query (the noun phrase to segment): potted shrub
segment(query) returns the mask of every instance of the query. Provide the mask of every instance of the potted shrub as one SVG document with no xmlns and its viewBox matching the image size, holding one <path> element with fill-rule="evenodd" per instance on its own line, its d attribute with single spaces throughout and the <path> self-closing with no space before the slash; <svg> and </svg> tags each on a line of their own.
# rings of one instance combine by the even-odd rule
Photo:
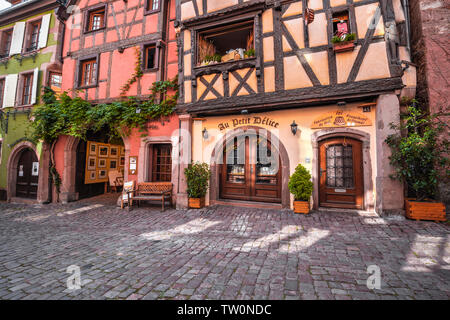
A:
<svg viewBox="0 0 450 320">
<path fill-rule="evenodd" d="M 437 193 L 438 180 L 440 176 L 447 180 L 450 175 L 448 154 L 450 150 L 446 134 L 441 134 L 449 125 L 438 119 L 443 113 L 437 113 L 432 116 L 425 114 L 417 105 L 414 99 L 411 105 L 407 107 L 407 112 L 401 115 L 402 120 L 400 124 L 391 124 L 391 128 L 396 131 L 387 137 L 386 142 L 390 147 L 392 151 L 390 162 L 395 169 L 395 173 L 390 177 L 402 181 L 407 186 L 408 197 L 405 201 L 406 216 L 411 219 L 424 220 L 445 221 L 445 206 L 441 203 L 435 201 Z"/>
<path fill-rule="evenodd" d="M 296 168 L 294 173 L 291 175 L 288 186 L 290 191 L 294 196 L 294 213 L 309 213 L 309 202 L 312 192 L 313 188 L 313 184 L 311 180 L 311 175 L 307 169 L 303 165 L 299 164 Z"/>
<path fill-rule="evenodd" d="M 187 190 L 189 201 L 189 208 L 201 208 L 205 206 L 205 196 L 207 192 L 210 175 L 210 170 L 208 164 L 204 163 L 200 163 L 196 162 L 198 163 L 190 164 L 184 171 L 187 181 Z"/>
<path fill-rule="evenodd" d="M 331 41 L 333 44 L 333 50 L 336 52 L 341 52 L 350 51 L 354 49 L 355 43 L 354 45 L 354 41 L 356 38 L 356 34 L 354 33 L 349 33 L 341 36 L 337 36 L 337 35 L 332 37 Z"/>
</svg>

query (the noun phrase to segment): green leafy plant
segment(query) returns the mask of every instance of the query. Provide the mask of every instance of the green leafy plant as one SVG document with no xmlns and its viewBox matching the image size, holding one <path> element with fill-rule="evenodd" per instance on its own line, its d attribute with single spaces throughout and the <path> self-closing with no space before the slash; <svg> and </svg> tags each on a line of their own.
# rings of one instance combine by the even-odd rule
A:
<svg viewBox="0 0 450 320">
<path fill-rule="evenodd" d="M 121 87 L 121 91 L 120 95 L 123 96 L 128 92 L 132 84 L 136 82 L 137 80 L 143 76 L 143 73 L 141 65 L 142 64 L 141 57 L 141 53 L 139 47 L 136 47 L 135 52 L 136 59 L 134 72 L 130 79 Z"/>
<path fill-rule="evenodd" d="M 244 52 L 244 56 L 245 55 L 249 57 L 254 57 L 255 55 L 255 49 L 252 48 L 247 50 Z"/>
<path fill-rule="evenodd" d="M 354 41 L 356 38 L 356 34 L 354 33 L 349 33 L 344 36 L 338 36 L 336 35 L 332 37 L 331 42 L 333 43 L 337 43 L 350 41 Z"/>
<path fill-rule="evenodd" d="M 299 163 L 294 172 L 291 176 L 289 180 L 288 186 L 291 193 L 293 194 L 296 201 L 309 201 L 313 190 L 313 184 L 311 181 L 311 175 L 307 169 Z"/>
<path fill-rule="evenodd" d="M 391 179 L 396 179 L 404 182 L 407 186 L 409 196 L 415 197 L 419 201 L 436 198 L 438 179 L 441 172 L 448 178 L 450 175 L 448 153 L 449 155 L 449 143 L 445 134 L 440 135 L 444 130 L 448 130 L 448 124 L 438 118 L 446 114 L 441 111 L 431 116 L 422 111 L 416 104 L 414 99 L 411 104 L 407 108 L 407 112 L 401 115 L 402 121 L 398 124 L 390 124 L 391 128 L 396 132 L 387 137 L 386 142 L 391 148 L 390 164 L 395 168 L 395 173 L 391 175 Z"/>
<path fill-rule="evenodd" d="M 196 162 L 198 163 L 190 164 L 184 171 L 187 181 L 187 193 L 190 198 L 201 198 L 205 196 L 208 188 L 208 184 L 211 173 L 208 164 L 202 163 Z"/>
</svg>

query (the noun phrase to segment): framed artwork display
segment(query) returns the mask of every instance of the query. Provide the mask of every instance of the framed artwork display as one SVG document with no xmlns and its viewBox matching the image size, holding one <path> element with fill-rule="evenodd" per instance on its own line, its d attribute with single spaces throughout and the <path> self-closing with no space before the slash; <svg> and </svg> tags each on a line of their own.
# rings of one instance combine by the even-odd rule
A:
<svg viewBox="0 0 450 320">
<path fill-rule="evenodd" d="M 110 151 L 110 157 L 117 157 L 119 154 L 119 147 L 113 146 L 111 146 Z"/>
<path fill-rule="evenodd" d="M 90 156 L 88 157 L 87 170 L 95 170 L 96 168 L 96 157 L 94 156 Z"/>
<path fill-rule="evenodd" d="M 117 160 L 109 160 L 109 169 L 117 169 Z"/>
<path fill-rule="evenodd" d="M 106 163 L 107 165 L 106 159 L 99 159 L 98 166 L 100 168 L 106 168 Z"/>
<path fill-rule="evenodd" d="M 99 157 L 108 157 L 109 155 L 109 147 L 107 146 L 102 145 L 100 146 L 99 147 Z"/>
<path fill-rule="evenodd" d="M 89 149 L 89 155 L 96 155 L 97 153 L 97 145 L 96 143 L 92 143 L 91 141 Z"/>
<path fill-rule="evenodd" d="M 99 170 L 98 179 L 103 179 L 107 177 L 107 170 Z"/>
</svg>

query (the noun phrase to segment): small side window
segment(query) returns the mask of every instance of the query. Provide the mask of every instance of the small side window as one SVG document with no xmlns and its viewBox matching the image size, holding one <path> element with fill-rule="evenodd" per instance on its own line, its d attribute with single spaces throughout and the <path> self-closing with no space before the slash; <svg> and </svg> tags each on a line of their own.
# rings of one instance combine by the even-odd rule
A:
<svg viewBox="0 0 450 320">
<path fill-rule="evenodd" d="M 31 74 L 26 74 L 22 76 L 22 86 L 23 84 L 22 94 L 21 105 L 27 105 L 31 104 L 32 89 L 33 83 L 33 73 L 29 73 Z"/>
<path fill-rule="evenodd" d="M 149 45 L 145 47 L 144 62 L 144 69 L 154 69 L 158 67 L 157 65 L 156 56 L 156 46 L 154 45 Z"/>
<path fill-rule="evenodd" d="M 87 59 L 89 60 L 84 60 L 80 62 L 80 69 L 79 86 L 81 87 L 92 86 L 97 84 L 97 59 Z"/>
<path fill-rule="evenodd" d="M 333 29 L 333 35 L 336 36 L 340 37 L 347 34 L 351 33 L 349 21 L 349 16 L 348 11 L 344 11 L 342 12 L 334 13 L 332 17 Z"/>
<path fill-rule="evenodd" d="M 0 57 L 0 58 L 4 58 L 8 56 L 10 50 L 12 39 L 13 30 L 11 29 L 12 30 L 7 30 L 2 32 L 1 37 Z"/>
<path fill-rule="evenodd" d="M 35 21 L 29 24 L 28 34 L 27 38 L 28 38 L 27 44 L 25 48 L 25 52 L 30 52 L 36 50 L 38 45 L 40 29 L 41 27 L 41 20 L 37 21 Z"/>
<path fill-rule="evenodd" d="M 62 86 L 62 75 L 59 73 L 54 72 L 50 72 L 49 75 L 49 82 L 48 84 L 53 91 L 57 92 L 61 92 Z"/>
</svg>

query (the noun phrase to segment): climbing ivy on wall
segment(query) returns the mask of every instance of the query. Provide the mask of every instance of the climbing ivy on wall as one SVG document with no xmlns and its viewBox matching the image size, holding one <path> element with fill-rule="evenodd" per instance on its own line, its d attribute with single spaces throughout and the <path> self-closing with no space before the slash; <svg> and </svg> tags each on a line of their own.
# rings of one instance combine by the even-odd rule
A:
<svg viewBox="0 0 450 320">
<path fill-rule="evenodd" d="M 43 141 L 51 145 L 50 173 L 58 195 L 61 182 L 61 178 L 54 165 L 54 148 L 59 135 L 70 135 L 85 140 L 88 131 L 97 132 L 104 130 L 112 140 L 129 135 L 134 127 L 141 131 L 146 132 L 148 122 L 172 114 L 175 108 L 178 97 L 178 78 L 167 81 L 156 81 L 150 89 L 151 93 L 149 98 L 145 100 L 134 97 L 124 98 L 111 103 L 93 104 L 79 97 L 70 97 L 66 91 L 59 96 L 49 87 L 45 87 L 42 99 L 43 103 L 35 108 L 33 115 L 34 119 L 32 123 L 33 139 Z"/>
<path fill-rule="evenodd" d="M 123 96 L 127 93 L 133 83 L 134 83 L 140 78 L 143 76 L 143 72 L 141 66 L 142 61 L 141 60 L 141 53 L 139 47 L 136 47 L 135 50 L 136 59 L 134 72 L 130 79 L 121 87 L 121 91 L 120 95 Z"/>
<path fill-rule="evenodd" d="M 134 97 L 129 97 L 109 103 L 93 104 L 79 97 L 70 97 L 67 92 L 63 92 L 58 98 L 50 87 L 44 87 L 43 104 L 36 107 L 33 113 L 34 120 L 32 124 L 34 138 L 52 144 L 60 135 L 69 135 L 85 140 L 88 131 L 98 132 L 105 129 L 111 138 L 130 135 L 132 128 L 138 128 L 142 131 L 147 130 L 147 123 L 173 113 L 178 97 L 178 81 L 176 78 L 172 80 L 155 82 L 150 89 L 151 93 L 150 97 L 144 100 Z"/>
</svg>

